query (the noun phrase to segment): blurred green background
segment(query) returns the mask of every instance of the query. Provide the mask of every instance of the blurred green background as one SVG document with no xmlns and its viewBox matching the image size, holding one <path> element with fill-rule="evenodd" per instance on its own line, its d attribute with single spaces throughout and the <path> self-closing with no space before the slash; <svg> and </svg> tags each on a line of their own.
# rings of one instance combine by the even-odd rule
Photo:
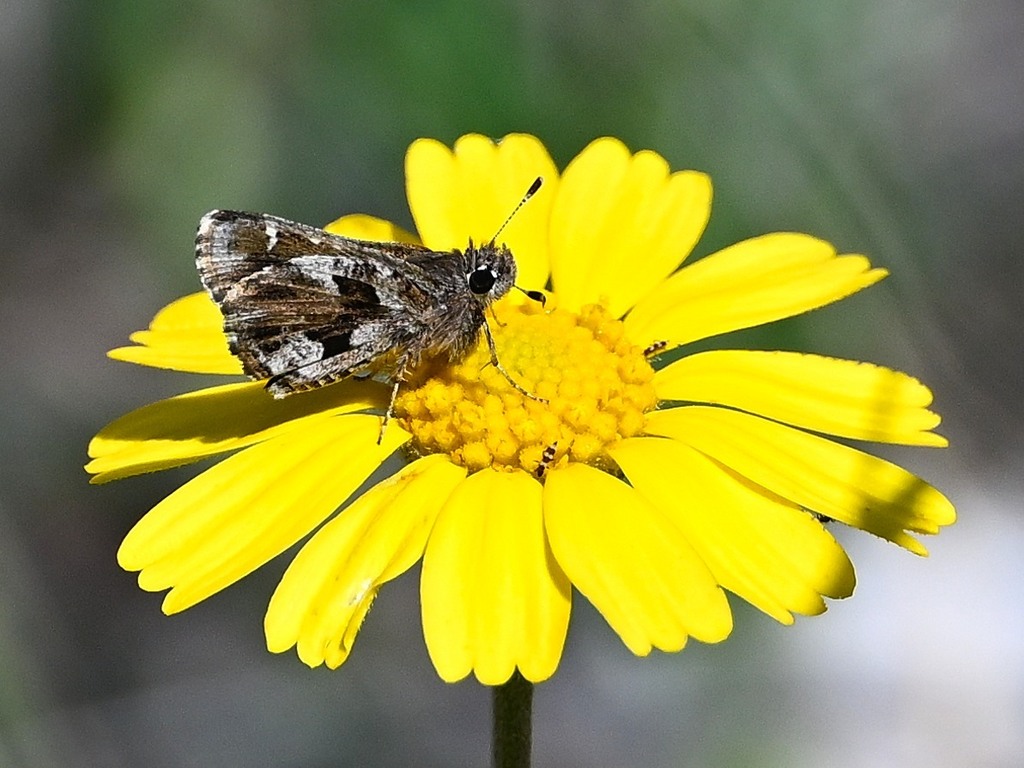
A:
<svg viewBox="0 0 1024 768">
<path fill-rule="evenodd" d="M 1024 756 L 1024 633 L 1022 545 L 1022 215 L 1024 204 L 1024 6 L 1014 0 L 972 4 L 940 0 L 792 0 L 769 3 L 706 0 L 517 2 L 110 2 L 7 0 L 0 4 L 0 392 L 0 766 L 296 766 L 485 765 L 488 751 L 489 693 L 473 682 L 443 685 L 428 663 L 419 628 L 415 572 L 385 590 L 342 671 L 307 670 L 292 653 L 274 657 L 263 649 L 262 613 L 287 557 L 182 615 L 171 618 L 114 563 L 117 544 L 136 519 L 195 469 L 89 488 L 82 469 L 88 438 L 111 418 L 149 401 L 193 387 L 195 379 L 111 362 L 103 356 L 168 301 L 198 288 L 191 255 L 195 224 L 210 207 L 264 210 L 315 224 L 358 210 L 407 224 L 401 161 L 411 139 L 525 131 L 540 136 L 561 166 L 594 137 L 608 134 L 714 177 L 715 211 L 698 256 L 750 235 L 783 229 L 811 232 L 891 269 L 893 277 L 861 296 L 752 336 L 758 343 L 869 359 L 913 372 L 932 385 L 952 449 L 884 452 L 937 484 L 960 508 L 960 523 L 929 543 L 933 556 L 923 561 L 860 533 L 838 531 L 859 569 L 857 597 L 788 629 L 738 604 L 735 636 L 718 646 L 635 660 L 587 605 L 577 603 L 562 668 L 535 696 L 537 766 L 1015 766 Z"/>
</svg>

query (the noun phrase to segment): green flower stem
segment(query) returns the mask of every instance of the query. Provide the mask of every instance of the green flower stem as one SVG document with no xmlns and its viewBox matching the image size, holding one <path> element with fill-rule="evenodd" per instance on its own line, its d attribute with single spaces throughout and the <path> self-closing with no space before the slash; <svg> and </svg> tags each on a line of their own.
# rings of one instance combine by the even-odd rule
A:
<svg viewBox="0 0 1024 768">
<path fill-rule="evenodd" d="M 531 753 L 532 731 L 532 702 L 533 684 L 529 682 L 516 670 L 507 682 L 493 689 L 492 755 L 494 768 L 529 768 Z"/>
</svg>

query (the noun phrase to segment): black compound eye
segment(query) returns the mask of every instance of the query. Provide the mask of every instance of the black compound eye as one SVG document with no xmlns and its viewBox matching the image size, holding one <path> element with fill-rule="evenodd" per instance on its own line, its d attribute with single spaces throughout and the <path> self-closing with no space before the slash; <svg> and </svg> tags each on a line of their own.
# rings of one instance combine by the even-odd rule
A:
<svg viewBox="0 0 1024 768">
<path fill-rule="evenodd" d="M 467 275 L 468 286 L 474 294 L 481 295 L 488 293 L 493 287 L 497 279 L 495 274 L 488 266 L 482 266 Z"/>
</svg>

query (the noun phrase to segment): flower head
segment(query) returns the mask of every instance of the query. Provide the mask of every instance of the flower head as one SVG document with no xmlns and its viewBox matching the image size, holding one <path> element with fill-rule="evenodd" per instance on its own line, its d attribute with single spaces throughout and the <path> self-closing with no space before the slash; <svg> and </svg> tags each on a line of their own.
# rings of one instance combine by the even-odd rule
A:
<svg viewBox="0 0 1024 768">
<path fill-rule="evenodd" d="M 509 135 L 498 143 L 470 134 L 450 149 L 433 140 L 416 140 L 406 156 L 407 195 L 420 238 L 370 216 L 343 217 L 327 228 L 340 235 L 413 242 L 442 251 L 488 241 L 535 176 L 546 185 L 510 222 L 502 237 L 517 259 L 519 286 L 551 289 L 545 308 L 514 292 L 497 304 L 489 325 L 501 364 L 534 398 L 519 393 L 492 365 L 485 341 L 461 361 L 427 360 L 399 387 L 394 420 L 377 442 L 391 386 L 371 380 L 350 380 L 281 400 L 270 398 L 260 382 L 232 383 L 188 393 L 141 408 L 109 424 L 91 442 L 89 470 L 99 483 L 231 452 L 158 504 L 127 534 L 118 558 L 146 590 L 165 590 L 164 611 L 179 612 L 224 588 L 308 536 L 271 599 L 264 626 L 271 651 L 292 648 L 309 666 L 343 664 L 377 591 L 421 559 L 422 624 L 429 653 L 441 677 L 452 682 L 472 673 L 484 684 L 502 684 L 517 667 L 532 682 L 553 675 L 563 650 L 573 587 L 592 602 L 633 653 L 680 650 L 689 637 L 717 643 L 731 632 L 730 591 L 784 624 L 853 592 L 854 567 L 823 521 L 864 529 L 921 555 L 926 551 L 913 534 L 933 534 L 954 520 L 953 507 L 936 489 L 899 467 L 834 439 L 942 446 L 928 388 L 905 374 L 869 364 L 786 351 L 710 350 L 660 365 L 658 355 L 702 339 L 807 312 L 863 289 L 887 275 L 861 255 L 840 255 L 827 243 L 804 234 L 778 233 L 755 237 L 679 268 L 703 232 L 710 213 L 711 181 L 698 171 L 675 172 L 654 152 L 630 153 L 620 141 L 604 137 L 587 146 L 560 176 L 542 144 L 530 135 Z M 218 309 L 203 293 L 174 301 L 112 358 L 192 372 L 238 374 L 241 368 L 228 351 Z M 390 456 L 403 459 L 405 466 L 361 493 L 360 489 Z"/>
</svg>

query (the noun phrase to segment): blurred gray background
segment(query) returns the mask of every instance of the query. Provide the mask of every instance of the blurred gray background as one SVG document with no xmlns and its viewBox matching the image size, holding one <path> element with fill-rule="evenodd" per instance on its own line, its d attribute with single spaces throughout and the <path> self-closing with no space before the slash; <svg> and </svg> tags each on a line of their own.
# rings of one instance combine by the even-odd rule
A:
<svg viewBox="0 0 1024 768">
<path fill-rule="evenodd" d="M 119 539 L 148 508 L 195 472 L 185 469 L 92 488 L 81 470 L 89 437 L 117 414 L 196 385 L 196 378 L 119 364 L 103 357 L 168 301 L 198 288 L 191 255 L 199 215 L 213 207 L 265 210 L 311 223 L 362 210 L 410 225 L 403 192 L 402 153 L 414 137 L 528 131 L 542 137 L 561 166 L 595 136 L 610 134 L 713 176 L 716 192 L 713 219 L 698 256 L 753 234 L 782 229 L 812 232 L 893 270 L 890 280 L 848 301 L 751 335 L 751 343 L 869 359 L 916 373 L 934 388 L 951 449 L 883 451 L 938 485 L 959 506 L 961 521 L 929 544 L 933 556 L 922 560 L 853 530 L 837 532 L 858 565 L 858 594 L 786 629 L 736 602 L 736 631 L 727 643 L 635 660 L 588 605 L 576 605 L 562 668 L 535 696 L 535 759 L 537 766 L 1017 766 L 1024 758 L 1024 614 L 1022 610 L 1022 269 L 1024 174 L 1024 4 L 1014 2 L 784 0 L 770 3 L 711 0 L 516 2 L 111 2 L 2 0 L 0 12 L 0 766 L 297 766 L 486 765 L 489 693 L 471 680 L 451 687 L 438 681 L 422 646 L 414 571 L 384 591 L 342 671 L 308 670 L 291 654 L 271 656 L 263 646 L 262 615 L 287 556 L 185 614 L 168 619 L 114 562 Z"/>
</svg>

